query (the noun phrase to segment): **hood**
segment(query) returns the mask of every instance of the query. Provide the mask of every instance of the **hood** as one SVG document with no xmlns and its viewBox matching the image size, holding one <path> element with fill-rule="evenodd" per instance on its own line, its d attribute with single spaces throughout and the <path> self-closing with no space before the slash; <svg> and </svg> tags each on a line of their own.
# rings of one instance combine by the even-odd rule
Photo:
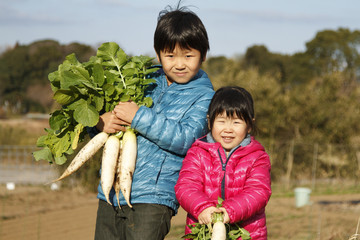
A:
<svg viewBox="0 0 360 240">
<path fill-rule="evenodd" d="M 174 82 L 170 85 L 179 89 L 191 89 L 196 87 L 197 89 L 200 87 L 213 90 L 213 86 L 206 72 L 201 69 L 200 69 L 198 73 L 187 83 L 183 84 L 181 84 Z M 163 70 L 161 66 L 158 67 L 160 67 L 153 77 L 157 80 L 158 84 L 164 87 L 167 87 L 167 82 L 164 71 Z"/>
<path fill-rule="evenodd" d="M 233 153 L 237 153 L 235 154 L 240 157 L 258 151 L 265 151 L 264 147 L 252 136 L 248 136 L 237 147 L 231 150 L 229 155 L 230 157 Z M 218 156 L 219 151 L 225 155 L 225 152 L 220 143 L 211 141 L 208 133 L 208 135 L 202 137 L 195 141 L 193 145 L 204 149 L 204 150 L 209 152 L 212 156 Z M 250 139 L 250 143 L 248 143 L 249 138 Z"/>
</svg>

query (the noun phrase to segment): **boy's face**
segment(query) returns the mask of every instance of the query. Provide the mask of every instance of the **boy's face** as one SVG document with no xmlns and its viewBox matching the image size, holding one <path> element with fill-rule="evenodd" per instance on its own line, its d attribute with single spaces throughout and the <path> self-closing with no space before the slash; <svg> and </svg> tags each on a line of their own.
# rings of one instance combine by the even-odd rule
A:
<svg viewBox="0 0 360 240">
<path fill-rule="evenodd" d="M 199 71 L 202 63 L 205 59 L 202 59 L 201 56 L 200 51 L 192 48 L 188 49 L 182 49 L 177 44 L 172 52 L 166 51 L 160 51 L 160 57 L 158 54 L 157 57 L 158 61 L 161 63 L 167 79 L 168 85 L 172 84 L 173 82 L 180 83 L 180 84 L 189 82 Z"/>
<path fill-rule="evenodd" d="M 250 131 L 245 121 L 235 115 L 232 117 L 228 117 L 225 112 L 215 117 L 213 125 L 211 129 L 211 133 L 215 141 L 220 143 L 225 150 L 227 154 L 235 147 L 239 145 Z"/>
</svg>

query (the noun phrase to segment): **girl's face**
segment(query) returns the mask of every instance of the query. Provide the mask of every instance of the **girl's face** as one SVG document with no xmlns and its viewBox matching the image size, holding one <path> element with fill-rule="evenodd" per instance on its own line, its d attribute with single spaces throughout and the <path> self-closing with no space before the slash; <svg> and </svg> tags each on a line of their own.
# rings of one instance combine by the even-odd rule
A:
<svg viewBox="0 0 360 240">
<path fill-rule="evenodd" d="M 189 82 L 199 71 L 202 63 L 205 59 L 202 59 L 200 51 L 192 48 L 188 49 L 182 49 L 177 44 L 172 52 L 166 51 L 160 51 L 160 55 L 157 57 L 159 62 L 161 63 L 167 79 L 168 85 L 172 84 L 173 82 L 180 83 L 180 84 Z"/>
<path fill-rule="evenodd" d="M 215 141 L 220 143 L 225 150 L 227 154 L 235 147 L 239 145 L 250 131 L 245 121 L 239 118 L 235 115 L 232 117 L 227 117 L 225 112 L 215 117 L 213 125 L 211 129 L 211 133 Z"/>
</svg>

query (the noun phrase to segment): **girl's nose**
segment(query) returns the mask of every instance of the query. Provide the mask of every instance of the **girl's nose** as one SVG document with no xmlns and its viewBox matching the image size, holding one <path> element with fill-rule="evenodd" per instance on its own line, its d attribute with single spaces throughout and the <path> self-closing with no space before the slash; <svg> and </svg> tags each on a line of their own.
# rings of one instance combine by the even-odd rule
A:
<svg viewBox="0 0 360 240">
<path fill-rule="evenodd" d="M 225 126 L 224 131 L 228 132 L 232 132 L 233 128 L 232 129 L 232 124 L 229 123 L 225 124 L 224 128 Z"/>
</svg>

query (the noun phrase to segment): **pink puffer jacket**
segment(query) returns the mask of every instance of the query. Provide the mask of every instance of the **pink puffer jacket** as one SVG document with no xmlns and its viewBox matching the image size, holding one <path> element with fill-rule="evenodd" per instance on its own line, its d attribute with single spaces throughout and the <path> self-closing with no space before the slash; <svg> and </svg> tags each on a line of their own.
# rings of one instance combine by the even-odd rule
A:
<svg viewBox="0 0 360 240">
<path fill-rule="evenodd" d="M 175 189 L 177 199 L 184 210 L 188 212 L 186 223 L 187 225 L 197 222 L 198 216 L 203 210 L 211 206 L 216 206 L 218 197 L 224 198 L 223 206 L 229 214 L 230 220 L 230 224 L 236 222 L 249 231 L 253 240 L 263 240 L 267 239 L 267 232 L 265 214 L 265 208 L 271 195 L 270 160 L 262 145 L 252 137 L 249 145 L 236 149 L 227 159 L 224 151 L 219 143 L 210 143 L 206 142 L 206 136 L 195 142 L 189 150 L 183 162 L 183 165 Z M 224 191 L 224 196 L 222 196 L 222 182 L 225 174 Z M 185 234 L 190 233 L 190 229 L 186 227 Z"/>
</svg>

